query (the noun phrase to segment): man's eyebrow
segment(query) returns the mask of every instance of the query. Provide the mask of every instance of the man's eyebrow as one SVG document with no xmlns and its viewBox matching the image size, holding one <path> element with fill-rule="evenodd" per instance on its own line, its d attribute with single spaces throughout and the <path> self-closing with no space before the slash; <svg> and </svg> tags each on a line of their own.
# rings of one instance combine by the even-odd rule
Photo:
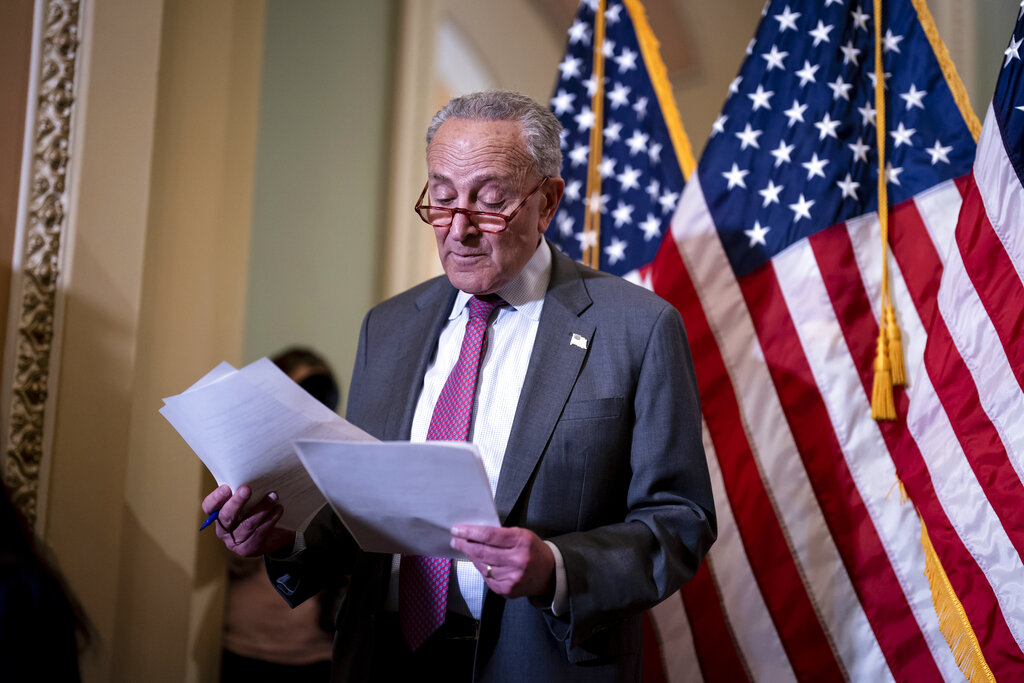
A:
<svg viewBox="0 0 1024 683">
<path fill-rule="evenodd" d="M 493 182 L 501 184 L 515 184 L 515 179 L 506 175 L 490 174 L 472 178 L 472 184 L 478 186 Z M 428 174 L 428 180 L 432 180 L 444 183 L 453 184 L 452 178 L 440 173 L 434 172 Z"/>
</svg>

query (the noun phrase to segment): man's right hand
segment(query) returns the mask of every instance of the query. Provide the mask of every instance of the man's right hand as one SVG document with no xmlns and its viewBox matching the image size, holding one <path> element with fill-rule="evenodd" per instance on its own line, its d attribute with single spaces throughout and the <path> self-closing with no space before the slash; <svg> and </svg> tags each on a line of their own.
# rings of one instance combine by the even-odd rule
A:
<svg viewBox="0 0 1024 683">
<path fill-rule="evenodd" d="M 245 557 L 254 557 L 270 553 L 293 544 L 295 536 L 293 531 L 278 528 L 276 525 L 283 515 L 283 508 L 277 501 L 277 494 L 272 492 L 242 513 L 242 509 L 250 498 L 251 490 L 247 485 L 240 486 L 233 494 L 230 487 L 225 484 L 212 491 L 202 502 L 203 513 L 208 515 L 215 510 L 219 510 L 215 526 L 217 535 L 232 552 Z"/>
</svg>

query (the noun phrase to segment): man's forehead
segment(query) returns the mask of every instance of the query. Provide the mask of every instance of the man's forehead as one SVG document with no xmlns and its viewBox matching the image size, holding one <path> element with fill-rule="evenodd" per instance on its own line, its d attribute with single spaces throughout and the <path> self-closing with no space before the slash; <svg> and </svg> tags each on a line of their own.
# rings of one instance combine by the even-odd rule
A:
<svg viewBox="0 0 1024 683">
<path fill-rule="evenodd" d="M 448 119 L 438 130 L 427 149 L 427 164 L 429 178 L 436 181 L 471 180 L 476 186 L 489 182 L 519 182 L 532 164 L 522 138 L 521 126 L 518 122 L 459 119 Z"/>
</svg>

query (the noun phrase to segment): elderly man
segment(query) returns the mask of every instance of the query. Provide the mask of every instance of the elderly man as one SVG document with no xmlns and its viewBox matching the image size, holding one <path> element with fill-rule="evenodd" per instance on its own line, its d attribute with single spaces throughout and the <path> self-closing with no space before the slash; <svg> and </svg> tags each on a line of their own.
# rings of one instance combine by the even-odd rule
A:
<svg viewBox="0 0 1024 683">
<path fill-rule="evenodd" d="M 298 604 L 338 575 L 351 574 L 350 590 L 338 618 L 334 680 L 396 680 L 412 675 L 467 681 L 630 681 L 641 677 L 641 612 L 669 596 L 693 575 L 715 537 L 716 526 L 691 359 L 679 314 L 647 290 L 576 264 L 542 239 L 564 190 L 557 118 L 535 102 L 513 92 L 486 92 L 454 99 L 434 117 L 427 134 L 427 183 L 415 209 L 434 232 L 444 274 L 373 308 L 364 319 L 351 387 L 347 419 L 380 439 L 468 439 L 479 446 L 503 527 L 456 526 L 450 544 L 470 561 L 363 553 L 327 507 L 298 535 L 274 527 L 282 512 L 273 494 L 239 515 L 250 490 L 218 488 L 202 504 L 207 513 L 221 506 L 219 535 L 230 548 L 243 555 L 265 554 L 271 581 L 289 603 Z"/>
</svg>

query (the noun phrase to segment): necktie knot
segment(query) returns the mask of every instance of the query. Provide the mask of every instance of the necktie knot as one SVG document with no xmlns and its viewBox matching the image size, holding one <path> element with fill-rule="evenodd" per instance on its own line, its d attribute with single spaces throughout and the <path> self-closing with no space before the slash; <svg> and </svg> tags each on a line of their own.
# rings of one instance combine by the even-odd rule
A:
<svg viewBox="0 0 1024 683">
<path fill-rule="evenodd" d="M 495 294 L 488 294 L 490 295 L 474 296 L 467 303 L 470 318 L 478 318 L 486 321 L 494 310 L 506 303 L 501 297 Z"/>
</svg>

